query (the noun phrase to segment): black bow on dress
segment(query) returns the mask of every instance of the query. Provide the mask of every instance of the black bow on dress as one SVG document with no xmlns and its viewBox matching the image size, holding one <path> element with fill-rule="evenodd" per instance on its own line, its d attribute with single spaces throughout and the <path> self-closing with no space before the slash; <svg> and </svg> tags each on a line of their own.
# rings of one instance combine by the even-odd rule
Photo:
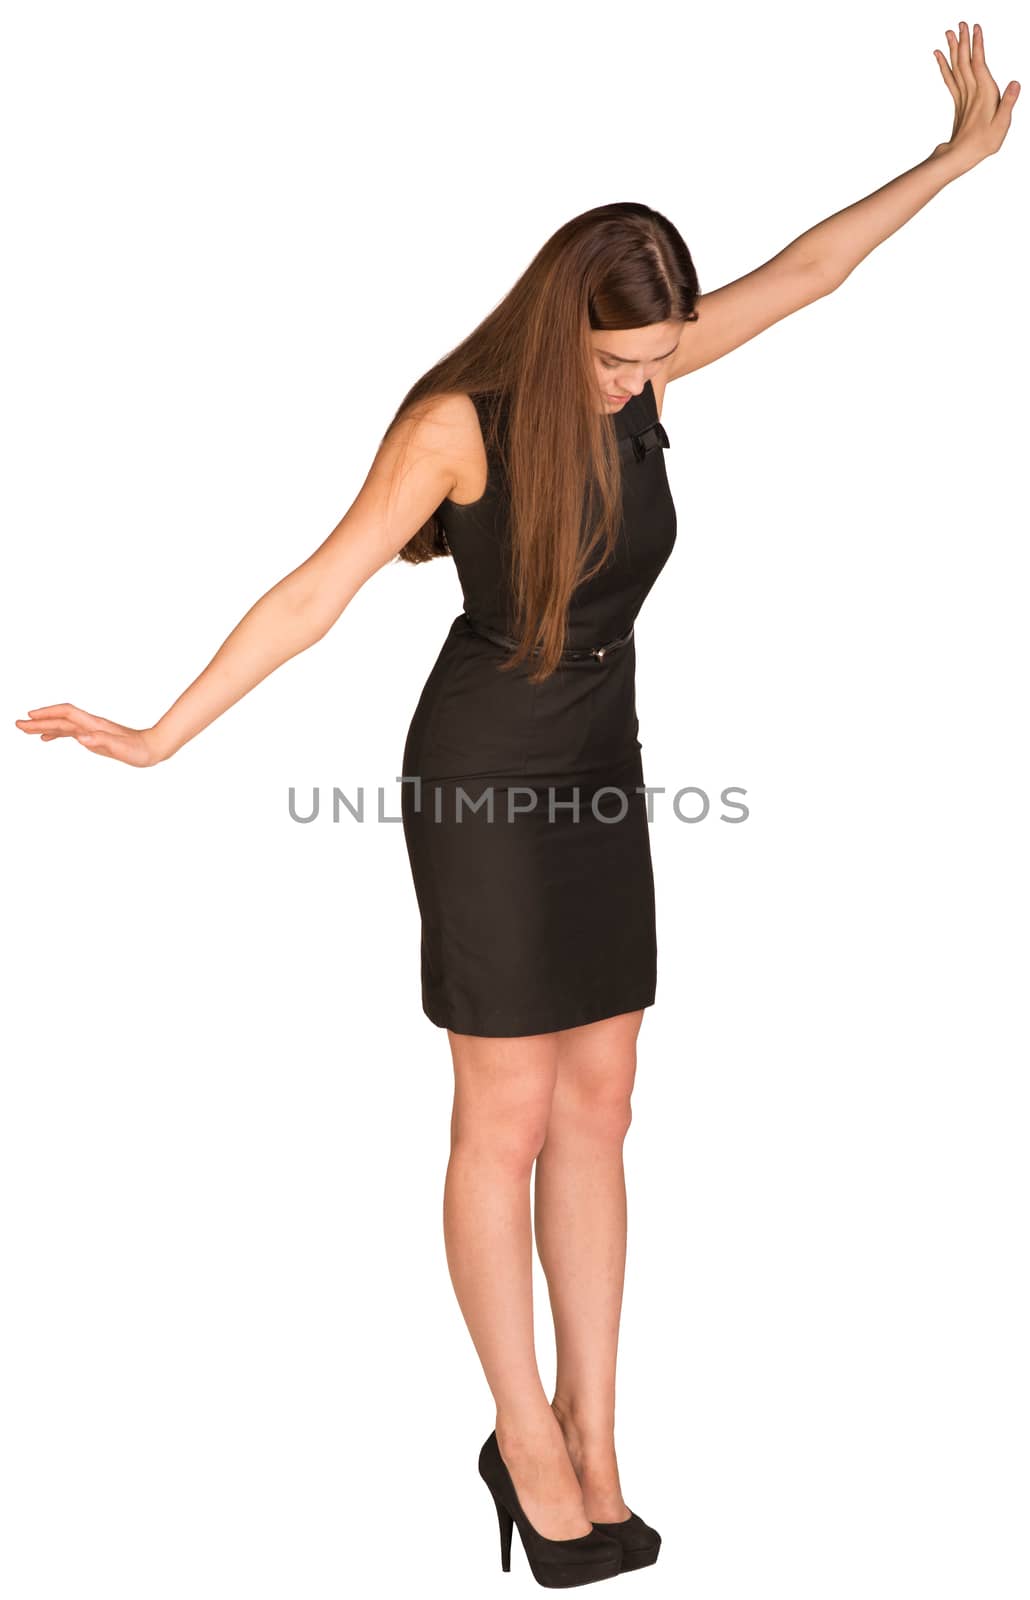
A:
<svg viewBox="0 0 1030 1600">
<path fill-rule="evenodd" d="M 646 428 L 627 437 L 635 458 L 641 462 L 650 451 L 661 448 L 670 448 L 670 442 L 661 420 L 656 420 Z"/>
</svg>

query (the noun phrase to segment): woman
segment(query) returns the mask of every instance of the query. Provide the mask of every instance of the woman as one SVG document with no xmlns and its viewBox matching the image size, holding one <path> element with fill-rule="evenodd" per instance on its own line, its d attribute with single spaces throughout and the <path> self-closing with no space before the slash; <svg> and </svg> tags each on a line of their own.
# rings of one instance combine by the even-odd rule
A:
<svg viewBox="0 0 1030 1600">
<path fill-rule="evenodd" d="M 633 621 L 671 551 L 676 525 L 662 454 L 670 442 L 660 419 L 668 383 L 707 364 L 841 284 L 858 263 L 950 181 L 1002 146 L 1019 87 L 1011 82 L 1001 97 L 984 61 L 982 35 L 962 24 L 937 59 L 955 108 L 952 138 L 890 184 L 810 229 L 753 273 L 702 296 L 686 244 L 665 217 L 641 204 L 609 204 L 571 220 L 550 239 L 496 311 L 405 396 L 353 505 L 325 543 L 250 609 L 200 676 L 151 728 L 131 729 L 66 704 L 38 708 L 16 725 L 45 741 L 69 736 L 95 752 L 140 767 L 164 761 L 283 662 L 323 637 L 364 582 L 389 560 L 454 555 L 465 598 L 424 687 L 405 742 L 403 821 L 422 922 L 422 997 L 427 1016 L 448 1031 L 456 1080 L 443 1220 L 452 1282 L 495 1401 L 496 1421 L 478 1462 L 497 1508 L 505 1570 L 515 1520 L 536 1579 L 547 1586 L 573 1586 L 654 1562 L 661 1539 L 623 1500 L 614 1441 L 616 1353 L 625 1259 L 626 1201 L 622 1161 L 641 1020 L 656 991 L 654 903 L 634 694 Z M 535 1164 L 535 1234 L 549 1289 L 558 1351 L 555 1394 L 548 1402 L 537 1369 L 532 1332 L 530 1176 Z"/>
</svg>

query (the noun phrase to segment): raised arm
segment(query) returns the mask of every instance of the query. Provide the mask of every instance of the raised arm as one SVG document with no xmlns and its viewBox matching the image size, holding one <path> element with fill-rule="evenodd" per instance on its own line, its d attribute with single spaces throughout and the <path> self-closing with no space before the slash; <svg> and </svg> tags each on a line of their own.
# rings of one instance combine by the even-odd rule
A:
<svg viewBox="0 0 1030 1600">
<path fill-rule="evenodd" d="M 137 766 L 151 766 L 168 758 L 286 661 L 325 636 L 359 588 L 417 532 L 456 483 L 455 461 L 459 459 L 471 405 L 463 395 L 436 398 L 421 408 L 418 420 L 407 416 L 389 430 L 350 509 L 323 543 L 300 565 L 264 594 L 241 619 L 205 668 L 151 728 L 133 729 L 64 703 L 37 708 L 15 723 L 23 732 L 40 735 L 43 742 L 69 736 L 95 752 Z"/>
<path fill-rule="evenodd" d="M 947 29 L 950 61 L 938 50 L 933 51 L 955 106 L 951 140 L 936 146 L 927 158 L 871 194 L 813 226 L 759 268 L 697 300 L 698 320 L 685 326 L 667 375 L 669 381 L 705 366 L 793 312 L 837 288 L 866 255 L 907 221 L 947 184 L 999 149 L 1008 131 L 1020 84 L 1012 80 L 1002 96 L 985 63 L 982 32 L 976 23 L 971 39 L 965 22 L 961 22 L 958 35 Z"/>
</svg>

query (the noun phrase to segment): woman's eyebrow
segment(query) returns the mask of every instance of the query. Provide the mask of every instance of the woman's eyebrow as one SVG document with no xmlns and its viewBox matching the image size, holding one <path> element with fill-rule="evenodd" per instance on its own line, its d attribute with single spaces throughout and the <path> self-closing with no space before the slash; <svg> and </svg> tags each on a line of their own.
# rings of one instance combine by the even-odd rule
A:
<svg viewBox="0 0 1030 1600">
<path fill-rule="evenodd" d="M 598 349 L 597 352 L 621 363 L 635 364 L 635 358 L 631 358 L 619 357 L 612 352 Z M 663 359 L 667 356 L 672 354 L 678 346 L 678 340 L 676 345 L 670 350 L 664 353 L 660 356 L 648 359 Z"/>
</svg>

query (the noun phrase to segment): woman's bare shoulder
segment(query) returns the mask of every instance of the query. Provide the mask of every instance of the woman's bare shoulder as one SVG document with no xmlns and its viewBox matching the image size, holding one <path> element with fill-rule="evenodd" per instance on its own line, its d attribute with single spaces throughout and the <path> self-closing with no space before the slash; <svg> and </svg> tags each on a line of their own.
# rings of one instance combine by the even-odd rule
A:
<svg viewBox="0 0 1030 1600">
<path fill-rule="evenodd" d="M 461 391 L 432 396 L 416 406 L 420 437 L 424 444 L 445 459 L 454 477 L 453 487 L 446 498 L 458 504 L 467 504 L 479 499 L 485 492 L 489 471 L 489 465 L 478 410 L 470 395 Z"/>
</svg>

